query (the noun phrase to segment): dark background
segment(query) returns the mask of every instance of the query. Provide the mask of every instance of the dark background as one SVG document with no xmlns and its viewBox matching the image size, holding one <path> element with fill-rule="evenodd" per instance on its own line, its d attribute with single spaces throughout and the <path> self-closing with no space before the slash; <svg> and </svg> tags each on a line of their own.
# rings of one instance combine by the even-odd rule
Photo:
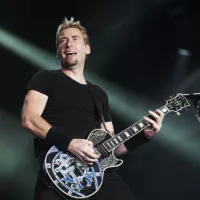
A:
<svg viewBox="0 0 200 200">
<path fill-rule="evenodd" d="M 54 55 L 56 51 L 55 46 L 55 35 L 57 27 L 64 17 L 70 18 L 72 16 L 83 24 L 88 31 L 92 52 L 87 61 L 86 70 L 111 83 L 119 89 L 115 89 L 117 107 L 111 97 L 110 103 L 116 133 L 131 125 L 132 120 L 139 120 L 142 116 L 147 114 L 148 109 L 154 109 L 163 105 L 164 98 L 174 93 L 199 92 L 200 74 L 199 66 L 200 40 L 200 29 L 199 25 L 200 19 L 200 6 L 198 1 L 165 0 L 125 0 L 93 1 L 89 0 L 63 1 L 47 1 L 31 0 L 7 1 L 3 0 L 0 4 L 0 30 L 5 30 L 21 38 L 24 42 L 28 42 Z M 148 143 L 136 149 L 123 157 L 125 163 L 118 171 L 129 186 L 138 200 L 152 199 L 157 200 L 198 200 L 200 196 L 199 188 L 200 178 L 200 158 L 199 154 L 200 148 L 200 125 L 195 117 L 196 111 L 192 105 L 189 110 L 180 117 L 174 116 L 167 116 L 164 122 L 162 131 Z M 0 182 L 1 199 L 32 199 L 34 183 L 36 174 L 37 166 L 33 151 L 31 134 L 23 130 L 20 125 L 20 118 L 25 92 L 25 88 L 32 75 L 42 68 L 20 57 L 13 50 L 16 44 L 9 49 L 2 45 L 3 38 L 0 31 L 0 131 L 1 135 L 0 148 Z M 119 114 L 118 108 L 123 109 L 127 101 L 132 103 L 127 116 L 133 114 L 134 118 L 127 120 L 126 113 Z M 190 52 L 190 56 L 181 56 L 179 49 L 185 49 Z M 130 98 L 121 93 L 121 89 L 130 95 Z M 141 109 L 138 117 L 134 109 Z M 108 91 L 108 95 L 112 97 L 112 92 Z M 103 82 L 101 86 L 107 88 Z M 137 98 L 137 103 L 133 100 Z"/>
</svg>

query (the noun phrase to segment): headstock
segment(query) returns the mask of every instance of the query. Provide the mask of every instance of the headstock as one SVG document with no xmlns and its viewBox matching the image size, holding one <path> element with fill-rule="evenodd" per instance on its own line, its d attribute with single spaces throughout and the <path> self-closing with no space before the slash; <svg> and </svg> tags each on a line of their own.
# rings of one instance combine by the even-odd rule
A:
<svg viewBox="0 0 200 200">
<path fill-rule="evenodd" d="M 179 94 L 175 94 L 169 97 L 166 101 L 166 105 L 169 110 L 170 111 L 172 112 L 176 112 L 178 116 L 179 115 L 180 115 L 183 110 L 190 106 L 190 104 L 186 98 L 180 93 Z"/>
</svg>

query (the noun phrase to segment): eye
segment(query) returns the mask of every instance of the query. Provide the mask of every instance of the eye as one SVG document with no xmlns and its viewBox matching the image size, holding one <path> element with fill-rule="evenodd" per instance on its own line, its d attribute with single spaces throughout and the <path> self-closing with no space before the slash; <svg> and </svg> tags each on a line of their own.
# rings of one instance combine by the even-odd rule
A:
<svg viewBox="0 0 200 200">
<path fill-rule="evenodd" d="M 61 38 L 59 42 L 59 44 L 61 44 L 65 42 L 66 40 L 67 39 Z"/>
<path fill-rule="evenodd" d="M 77 37 L 73 37 L 74 42 L 75 41 L 79 40 L 79 38 Z"/>
</svg>

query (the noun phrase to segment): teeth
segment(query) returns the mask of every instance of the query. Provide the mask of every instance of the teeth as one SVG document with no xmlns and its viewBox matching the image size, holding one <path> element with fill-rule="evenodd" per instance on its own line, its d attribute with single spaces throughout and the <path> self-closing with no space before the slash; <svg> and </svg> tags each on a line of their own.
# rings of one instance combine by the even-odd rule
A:
<svg viewBox="0 0 200 200">
<path fill-rule="evenodd" d="M 77 53 L 71 52 L 67 52 L 66 56 L 67 55 L 72 55 Z"/>
</svg>

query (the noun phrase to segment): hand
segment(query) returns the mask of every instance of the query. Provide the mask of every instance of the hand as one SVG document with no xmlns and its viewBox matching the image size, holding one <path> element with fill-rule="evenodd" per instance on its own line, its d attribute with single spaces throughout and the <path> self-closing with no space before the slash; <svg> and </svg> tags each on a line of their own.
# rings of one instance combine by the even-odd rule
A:
<svg viewBox="0 0 200 200">
<path fill-rule="evenodd" d="M 68 151 L 75 155 L 76 156 L 83 162 L 89 165 L 92 165 L 94 161 L 95 163 L 99 157 L 100 156 L 96 154 L 93 148 L 93 143 L 90 141 L 83 139 L 73 139 L 70 143 L 68 147 Z"/>
<path fill-rule="evenodd" d="M 152 112 L 154 111 L 149 111 L 149 114 L 153 116 L 155 119 L 155 121 L 145 116 L 146 117 L 142 117 L 151 124 L 151 127 L 146 128 L 144 131 L 145 136 L 148 138 L 150 138 L 155 134 L 160 131 L 161 127 L 162 127 L 162 123 L 164 116 L 164 114 L 158 109 L 156 109 L 156 112 L 158 113 Z"/>
</svg>

